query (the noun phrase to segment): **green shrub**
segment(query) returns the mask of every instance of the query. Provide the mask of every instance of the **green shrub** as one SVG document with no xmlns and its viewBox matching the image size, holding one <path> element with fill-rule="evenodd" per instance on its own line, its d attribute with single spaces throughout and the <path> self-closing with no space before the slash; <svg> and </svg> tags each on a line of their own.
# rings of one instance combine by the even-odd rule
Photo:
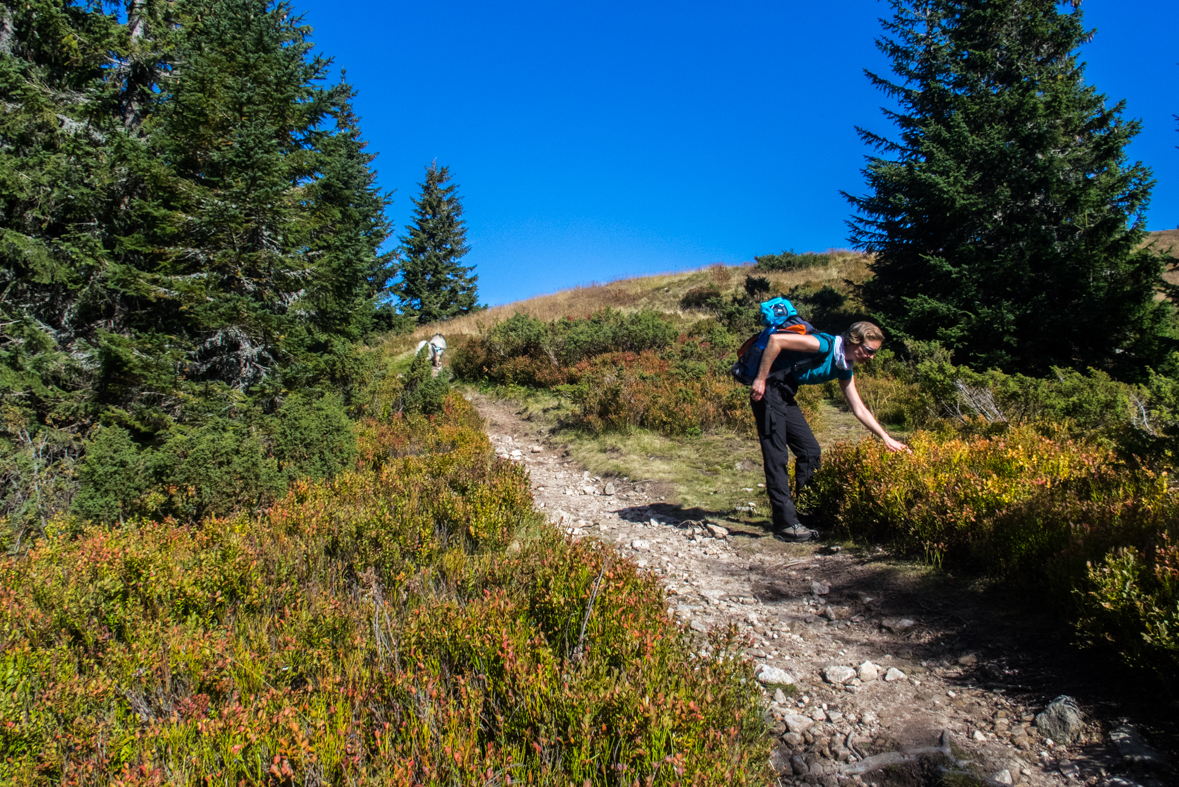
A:
<svg viewBox="0 0 1179 787">
<path fill-rule="evenodd" d="M 829 265 L 832 261 L 831 255 L 824 253 L 805 252 L 800 254 L 791 250 L 776 254 L 758 256 L 754 257 L 756 269 L 762 271 L 794 271 L 822 265 Z"/>
<path fill-rule="evenodd" d="M 717 300 L 721 298 L 721 292 L 716 286 L 710 285 L 697 286 L 687 291 L 680 301 L 681 308 L 686 309 L 702 309 L 709 308 L 712 301 Z"/>
<path fill-rule="evenodd" d="M 427 348 L 423 347 L 417 354 L 403 380 L 403 386 L 400 397 L 399 412 L 418 413 L 429 415 L 441 412 L 444 400 L 450 389 L 448 375 L 444 374 L 434 375 Z"/>
<path fill-rule="evenodd" d="M 268 430 L 273 446 L 273 454 L 284 477 L 289 481 L 304 477 L 316 480 L 330 478 L 352 465 L 356 455 L 355 436 L 340 395 L 328 395 L 315 398 L 296 393 L 287 397 L 273 418 Z"/>
<path fill-rule="evenodd" d="M 117 426 L 106 426 L 98 429 L 85 446 L 85 453 L 78 465 L 79 490 L 73 501 L 72 512 L 83 520 L 111 523 L 143 514 L 143 498 L 152 484 L 151 460 L 131 438 L 126 430 Z"/>
<path fill-rule="evenodd" d="M 1170 683 L 1174 682 L 1175 669 L 1179 664 L 1179 550 L 1164 531 L 1152 548 L 1142 549 L 1120 547 L 1110 552 L 1103 561 L 1089 564 L 1086 585 L 1078 588 L 1076 594 L 1081 607 L 1079 630 L 1088 641 L 1109 643 L 1114 646 L 1130 664 L 1154 669 Z"/>
<path fill-rule="evenodd" d="M 771 288 L 771 284 L 768 278 L 750 275 L 746 277 L 744 284 L 744 289 L 746 293 L 752 301 L 762 301 L 767 299 Z"/>
<path fill-rule="evenodd" d="M 182 521 L 197 521 L 209 516 L 225 516 L 237 511 L 254 511 L 267 505 L 283 494 L 286 483 L 274 457 L 269 456 L 260 433 L 253 428 L 224 419 L 217 419 L 188 432 L 176 434 L 154 452 L 151 461 L 157 489 L 167 500 L 149 501 L 143 512 L 170 515 Z"/>
</svg>

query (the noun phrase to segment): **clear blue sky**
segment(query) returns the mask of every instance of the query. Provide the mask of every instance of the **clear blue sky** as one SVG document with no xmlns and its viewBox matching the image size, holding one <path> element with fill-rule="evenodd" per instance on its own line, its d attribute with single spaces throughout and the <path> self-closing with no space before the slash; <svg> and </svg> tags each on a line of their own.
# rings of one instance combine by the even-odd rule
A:
<svg viewBox="0 0 1179 787">
<path fill-rule="evenodd" d="M 846 247 L 848 207 L 838 192 L 864 193 L 860 170 L 866 150 L 854 132 L 855 125 L 892 133 L 879 108 L 886 100 L 866 82 L 863 68 L 890 73 L 873 43 L 890 8 L 883 0 L 657 3 L 646 0 L 575 2 L 382 2 L 371 0 L 292 0 L 314 29 L 314 41 L 360 92 L 356 104 L 383 189 L 397 190 L 389 215 L 403 234 L 428 162 L 448 166 L 460 187 L 481 301 L 495 305 L 580 284 L 642 274 L 748 261 L 758 254 Z M 1089 82 L 1144 124 L 1128 155 L 1149 165 L 1157 181 L 1147 222 L 1150 230 L 1179 227 L 1179 89 L 1178 2 L 1174 0 L 1084 0 L 1085 22 L 1097 36 L 1080 50 Z"/>
</svg>

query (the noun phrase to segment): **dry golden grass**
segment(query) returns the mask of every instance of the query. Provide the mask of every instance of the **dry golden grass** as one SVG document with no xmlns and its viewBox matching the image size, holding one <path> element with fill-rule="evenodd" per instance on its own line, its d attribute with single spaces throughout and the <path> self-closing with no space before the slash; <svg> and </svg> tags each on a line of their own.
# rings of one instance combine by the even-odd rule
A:
<svg viewBox="0 0 1179 787">
<path fill-rule="evenodd" d="M 772 292 L 783 292 L 795 286 L 837 284 L 845 279 L 858 283 L 868 278 L 870 257 L 853 251 L 832 248 L 829 252 L 834 260 L 831 265 L 790 272 L 759 272 L 749 265 L 729 266 L 718 264 L 695 270 L 616 280 L 612 282 L 577 287 L 500 306 L 445 322 L 422 325 L 409 335 L 387 337 L 383 343 L 389 351 L 402 352 L 411 349 L 421 340 L 440 332 L 445 336 L 476 335 L 518 312 L 546 321 L 567 317 L 574 319 L 582 318 L 608 307 L 625 311 L 648 309 L 677 314 L 697 314 L 680 308 L 680 300 L 693 287 L 714 285 L 725 295 L 742 292 L 747 275 L 759 275 L 770 280 Z"/>
</svg>

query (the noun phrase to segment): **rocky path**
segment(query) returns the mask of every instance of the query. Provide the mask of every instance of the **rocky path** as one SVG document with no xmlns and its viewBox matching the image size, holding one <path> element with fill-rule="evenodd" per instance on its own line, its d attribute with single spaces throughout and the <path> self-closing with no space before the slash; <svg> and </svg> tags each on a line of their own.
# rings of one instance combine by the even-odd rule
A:
<svg viewBox="0 0 1179 787">
<path fill-rule="evenodd" d="M 542 429 L 519 418 L 510 403 L 474 396 L 498 454 L 528 467 L 537 505 L 572 537 L 603 539 L 664 581 L 672 614 L 698 633 L 733 621 L 741 630 L 766 697 L 767 718 L 778 741 L 771 761 L 783 785 L 937 785 L 942 784 L 1155 786 L 1179 783 L 1162 755 L 1148 745 L 1140 727 L 1121 719 L 1101 718 L 1101 710 L 1056 694 L 1083 694 L 1084 680 L 1038 673 L 1021 645 L 1036 633 L 994 616 L 984 603 L 961 598 L 961 590 L 878 555 L 855 555 L 832 547 L 779 544 L 754 528 L 713 518 L 692 520 L 666 499 L 670 492 L 642 479 L 600 479 L 573 463 Z"/>
</svg>

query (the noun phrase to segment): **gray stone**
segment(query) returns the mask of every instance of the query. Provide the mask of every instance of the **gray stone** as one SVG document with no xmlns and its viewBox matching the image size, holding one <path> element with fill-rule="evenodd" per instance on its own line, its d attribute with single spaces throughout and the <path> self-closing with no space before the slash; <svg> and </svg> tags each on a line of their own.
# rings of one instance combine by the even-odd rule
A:
<svg viewBox="0 0 1179 787">
<path fill-rule="evenodd" d="M 978 660 L 977 654 L 973 653 L 968 653 L 959 657 L 957 661 L 960 666 L 972 666 L 976 664 Z"/>
<path fill-rule="evenodd" d="M 906 674 L 900 670 L 892 666 L 885 674 L 884 679 L 887 682 L 893 682 L 899 680 L 903 680 L 907 678 Z"/>
<path fill-rule="evenodd" d="M 610 496 L 615 495 L 616 489 L 613 483 L 608 482 L 605 486 L 605 495 Z"/>
<path fill-rule="evenodd" d="M 795 775 L 802 776 L 808 775 L 810 770 L 804 758 L 800 755 L 795 754 L 791 758 L 791 762 Z"/>
<path fill-rule="evenodd" d="M 729 531 L 725 528 L 719 525 L 712 523 L 708 523 L 704 526 L 714 538 L 721 539 L 726 539 L 729 535 Z"/>
<path fill-rule="evenodd" d="M 817 596 L 821 596 L 829 594 L 830 590 L 830 586 L 828 583 L 820 581 L 812 581 L 811 586 L 812 593 Z"/>
<path fill-rule="evenodd" d="M 902 633 L 917 624 L 914 620 L 906 618 L 896 618 L 892 619 L 886 619 L 882 621 L 882 626 L 890 631 L 894 633 Z"/>
<path fill-rule="evenodd" d="M 645 551 L 650 549 L 650 542 L 645 540 L 637 539 L 633 541 L 632 540 L 631 545 L 632 549 L 639 551 Z"/>
<path fill-rule="evenodd" d="M 793 775 L 793 771 L 790 759 L 790 752 L 776 746 L 771 752 L 769 761 L 770 767 L 776 776 L 783 777 L 788 777 Z"/>
<path fill-rule="evenodd" d="M 782 741 L 794 749 L 800 749 L 805 743 L 805 739 L 800 733 L 788 732 L 782 736 Z"/>
<path fill-rule="evenodd" d="M 759 683 L 769 686 L 784 686 L 793 685 L 795 681 L 792 675 L 784 670 L 767 664 L 763 664 L 758 667 L 755 673 L 755 676 Z"/>
<path fill-rule="evenodd" d="M 709 627 L 702 621 L 698 619 L 691 620 L 690 627 L 691 629 L 698 632 L 705 633 L 709 631 Z"/>
<path fill-rule="evenodd" d="M 780 688 L 776 688 L 774 692 L 774 702 L 780 705 L 784 705 L 789 701 L 785 694 Z"/>
<path fill-rule="evenodd" d="M 798 714 L 787 714 L 783 719 L 791 733 L 801 734 L 811 727 L 814 723 L 812 719 Z"/>
<path fill-rule="evenodd" d="M 1014 781 L 1011 772 L 1006 768 L 991 775 L 989 778 L 1001 784 L 1010 785 L 1014 785 Z"/>
<path fill-rule="evenodd" d="M 1047 737 L 1062 743 L 1070 743 L 1078 737 L 1084 725 L 1084 716 L 1074 699 L 1066 695 L 1061 695 L 1055 699 L 1039 714 L 1035 718 L 1035 723 L 1038 729 Z"/>
<path fill-rule="evenodd" d="M 824 670 L 823 677 L 830 683 L 837 685 L 842 685 L 849 682 L 856 677 L 856 670 L 847 666 L 829 666 Z"/>
<path fill-rule="evenodd" d="M 530 450 L 531 450 L 531 453 L 536 454 L 542 453 L 543 449 L 542 447 L 538 446 L 532 446 Z"/>
<path fill-rule="evenodd" d="M 877 680 L 879 673 L 879 668 L 870 661 L 866 661 L 857 668 L 857 677 L 865 683 Z"/>
<path fill-rule="evenodd" d="M 1122 724 L 1110 732 L 1110 740 L 1119 754 L 1126 763 L 1137 768 L 1153 768 L 1160 769 L 1166 767 L 1166 760 L 1160 753 L 1148 745 L 1136 729 L 1128 724 Z"/>
</svg>

